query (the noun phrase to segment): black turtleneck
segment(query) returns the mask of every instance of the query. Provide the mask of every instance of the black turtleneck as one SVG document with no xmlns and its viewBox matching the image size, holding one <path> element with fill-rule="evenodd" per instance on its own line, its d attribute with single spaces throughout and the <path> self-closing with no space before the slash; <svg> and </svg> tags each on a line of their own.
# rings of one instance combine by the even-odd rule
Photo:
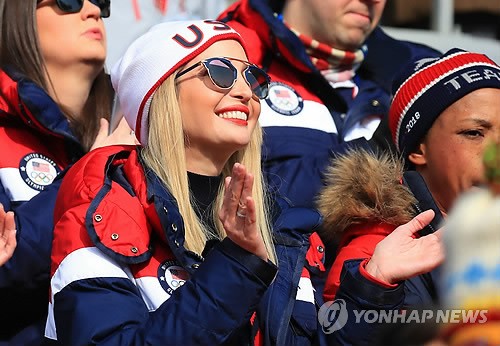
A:
<svg viewBox="0 0 500 346">
<path fill-rule="evenodd" d="M 205 221 L 207 217 L 203 217 L 206 213 L 215 199 L 218 191 L 222 176 L 208 176 L 196 174 L 197 173 L 188 172 L 188 177 L 190 189 L 194 197 L 196 205 L 196 211 L 201 219 Z"/>
</svg>

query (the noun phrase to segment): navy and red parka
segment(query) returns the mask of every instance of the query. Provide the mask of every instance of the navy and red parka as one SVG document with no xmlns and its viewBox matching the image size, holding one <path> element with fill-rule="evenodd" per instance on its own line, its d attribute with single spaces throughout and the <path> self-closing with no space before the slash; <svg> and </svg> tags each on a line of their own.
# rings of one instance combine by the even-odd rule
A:
<svg viewBox="0 0 500 346">
<path fill-rule="evenodd" d="M 314 293 L 308 274 L 310 267 L 321 267 L 323 251 L 318 236 L 310 233 L 321 223 L 321 216 L 315 209 L 291 208 L 281 199 L 274 207 L 274 232 L 278 266 L 265 261 L 241 248 L 227 238 L 213 246 L 203 257 L 186 249 L 184 245 L 185 226 L 174 197 L 151 170 L 145 169 L 135 146 L 111 146 L 94 150 L 75 163 L 64 177 L 56 207 L 52 261 L 51 299 L 45 336 L 61 344 L 140 345 L 246 344 L 251 345 L 310 345 L 318 339 L 316 304 Z"/>
<path fill-rule="evenodd" d="M 39 344 L 43 339 L 43 333 L 47 310 L 50 268 L 50 259 L 53 225 L 53 213 L 56 197 L 60 184 L 58 177 L 70 164 L 83 155 L 83 150 L 70 128 L 67 120 L 57 105 L 43 89 L 19 73 L 7 67 L 0 72 L 0 202 L 6 211 L 14 211 L 17 231 L 17 247 L 12 258 L 0 268 L 0 293 L 4 318 L 0 328 L 0 344 L 21 345 Z"/>
<path fill-rule="evenodd" d="M 423 338 L 422 343 L 431 339 L 426 339 L 434 329 L 426 330 L 424 325 L 419 329 L 411 330 L 412 324 L 368 323 L 363 317 L 357 324 L 354 311 L 358 312 L 362 310 L 391 311 L 396 311 L 416 309 L 434 309 L 440 306 L 439 287 L 441 266 L 429 272 L 413 277 L 390 287 L 377 282 L 365 274 L 361 268 L 367 258 L 362 258 L 345 261 L 342 269 L 340 285 L 334 298 L 343 300 L 349 316 L 346 325 L 328 336 L 331 343 L 335 345 L 382 345 L 386 343 L 399 332 L 406 330 L 414 339 L 404 339 L 403 343 L 411 342 L 420 343 L 417 338 Z M 444 216 L 438 208 L 421 175 L 415 171 L 406 171 L 403 176 L 403 181 L 417 200 L 414 212 L 419 213 L 429 209 L 434 209 L 435 216 L 431 223 L 419 232 L 421 236 L 432 233 L 441 227 L 444 222 Z M 434 324 L 431 328 L 435 328 Z"/>
<path fill-rule="evenodd" d="M 322 237 L 335 236 L 340 238 L 338 251 L 333 265 L 328 274 L 324 291 L 324 301 L 333 301 L 330 320 L 322 322 L 331 344 L 338 345 L 375 345 L 421 343 L 416 337 L 426 337 L 435 325 L 420 325 L 387 323 L 387 320 L 374 321 L 369 318 L 360 318 L 362 311 L 383 311 L 386 315 L 404 310 L 436 308 L 440 303 L 438 286 L 439 280 L 439 267 L 429 272 L 421 274 L 396 284 L 388 284 L 372 276 L 366 271 L 365 266 L 373 254 L 377 244 L 393 231 L 396 227 L 417 214 L 431 208 L 436 214 L 430 224 L 417 233 L 419 237 L 435 232 L 444 223 L 444 217 L 433 198 L 423 178 L 417 171 L 411 170 L 403 171 L 403 163 L 399 167 L 389 160 L 377 158 L 371 154 L 353 151 L 341 160 L 337 161 L 335 176 L 331 176 L 330 184 L 323 190 L 320 208 L 330 212 L 324 212 L 324 224 Z M 344 310 L 346 319 L 341 320 L 346 324 L 334 326 L 335 316 L 340 317 L 334 314 L 335 307 Z M 416 330 L 415 339 L 408 337 Z M 345 180 L 335 178 L 349 175 Z M 406 340 L 395 338 L 406 336 Z M 352 167 L 357 167 L 354 173 Z"/>
<path fill-rule="evenodd" d="M 364 137 L 354 139 L 354 133 L 375 117 L 385 117 L 389 111 L 393 75 L 409 61 L 425 56 L 438 56 L 439 52 L 424 45 L 394 39 L 384 33 L 381 28 L 376 28 L 365 43 L 368 52 L 354 79 L 359 91 L 354 99 L 333 88 L 312 63 L 301 41 L 274 14 L 280 14 L 285 0 L 239 0 L 217 17 L 239 32 L 247 43 L 249 60 L 264 68 L 272 79 L 269 96 L 262 102 L 262 112 L 259 120 L 264 130 L 263 166 L 268 183 L 294 205 L 314 207 L 314 200 L 323 184 L 323 171 L 336 154 L 345 152 L 349 148 L 356 147 L 371 148 L 374 143 L 391 142 L 388 131 L 382 130 L 370 145 Z"/>
</svg>

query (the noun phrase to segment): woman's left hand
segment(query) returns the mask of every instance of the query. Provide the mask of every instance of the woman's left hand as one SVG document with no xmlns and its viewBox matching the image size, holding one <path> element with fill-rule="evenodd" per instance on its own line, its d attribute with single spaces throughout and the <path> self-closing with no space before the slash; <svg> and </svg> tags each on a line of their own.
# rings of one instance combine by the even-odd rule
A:
<svg viewBox="0 0 500 346">
<path fill-rule="evenodd" d="M 236 162 L 233 168 L 231 177 L 227 177 L 225 181 L 225 192 L 222 207 L 219 213 L 219 217 L 228 236 L 232 241 L 244 249 L 258 256 L 267 261 L 268 257 L 264 242 L 256 221 L 256 213 L 255 202 L 252 196 L 253 179 L 253 175 L 247 172 L 245 166 Z"/>
</svg>

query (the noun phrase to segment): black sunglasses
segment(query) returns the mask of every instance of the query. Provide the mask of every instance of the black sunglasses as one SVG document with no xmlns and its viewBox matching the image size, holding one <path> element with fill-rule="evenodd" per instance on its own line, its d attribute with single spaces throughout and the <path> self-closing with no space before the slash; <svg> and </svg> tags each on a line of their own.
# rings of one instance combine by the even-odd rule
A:
<svg viewBox="0 0 500 346">
<path fill-rule="evenodd" d="M 55 0 L 57 5 L 60 10 L 66 13 L 75 13 L 80 12 L 83 7 L 84 0 Z M 100 11 L 100 17 L 105 18 L 110 16 L 110 0 L 90 0 L 91 3 L 99 7 Z M 37 0 L 37 5 L 41 3 L 44 0 Z"/>
<path fill-rule="evenodd" d="M 266 72 L 255 65 L 243 60 L 225 57 L 215 57 L 201 61 L 186 69 L 178 73 L 175 77 L 175 80 L 200 65 L 202 65 L 206 69 L 213 84 L 222 89 L 231 89 L 237 80 L 238 72 L 237 68 L 232 64 L 230 60 L 241 62 L 247 65 L 243 73 L 244 78 L 246 82 L 250 87 L 253 93 L 260 99 L 264 99 L 268 96 L 270 79 Z"/>
</svg>

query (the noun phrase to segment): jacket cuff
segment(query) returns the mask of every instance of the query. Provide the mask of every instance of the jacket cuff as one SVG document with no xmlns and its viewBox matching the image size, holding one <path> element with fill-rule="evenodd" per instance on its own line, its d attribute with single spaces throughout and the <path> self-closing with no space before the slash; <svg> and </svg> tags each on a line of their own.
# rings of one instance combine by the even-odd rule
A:
<svg viewBox="0 0 500 346">
<path fill-rule="evenodd" d="M 272 262 L 263 260 L 259 257 L 247 251 L 233 242 L 232 240 L 226 237 L 218 247 L 220 251 L 245 267 L 267 286 L 271 284 L 277 273 L 277 267 Z"/>
<path fill-rule="evenodd" d="M 370 259 L 371 258 L 366 258 L 368 259 L 365 259 L 360 263 L 359 268 L 360 274 L 368 280 L 385 288 L 394 288 L 398 286 L 398 284 L 391 284 L 387 282 L 380 280 L 372 275 L 366 271 L 366 266 Z"/>
<path fill-rule="evenodd" d="M 404 285 L 400 284 L 395 287 L 391 288 L 384 287 L 377 283 L 371 281 L 362 275 L 359 268 L 363 259 L 345 260 L 340 279 L 340 286 L 335 298 L 345 297 L 360 302 L 367 307 L 376 309 L 385 308 L 396 308 L 403 305 L 404 299 Z"/>
</svg>

